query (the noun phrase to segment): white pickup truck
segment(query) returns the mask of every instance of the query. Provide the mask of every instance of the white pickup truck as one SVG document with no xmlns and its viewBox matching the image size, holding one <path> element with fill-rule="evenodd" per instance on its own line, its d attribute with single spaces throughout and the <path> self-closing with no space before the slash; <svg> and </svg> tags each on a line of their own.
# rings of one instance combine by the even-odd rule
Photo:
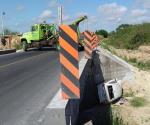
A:
<svg viewBox="0 0 150 125">
<path fill-rule="evenodd" d="M 101 84 L 98 85 L 98 91 L 100 103 L 105 103 L 103 104 L 111 103 L 115 101 L 121 97 L 123 92 L 121 80 L 120 80 L 115 79 L 111 80 L 105 83 Z"/>
</svg>

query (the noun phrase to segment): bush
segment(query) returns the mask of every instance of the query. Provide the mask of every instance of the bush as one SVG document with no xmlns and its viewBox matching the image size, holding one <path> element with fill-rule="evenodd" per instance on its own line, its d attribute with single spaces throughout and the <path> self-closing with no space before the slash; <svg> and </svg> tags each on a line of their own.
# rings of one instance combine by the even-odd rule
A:
<svg viewBox="0 0 150 125">
<path fill-rule="evenodd" d="M 141 45 L 150 45 L 150 34 L 149 36 L 150 30 L 150 23 L 146 23 L 142 24 L 132 25 L 123 24 L 119 26 L 116 30 L 117 31 L 114 31 L 109 34 L 108 43 L 116 48 L 122 49 L 126 48 L 124 49 L 136 49 Z"/>
<path fill-rule="evenodd" d="M 117 29 L 116 27 L 116 31 L 118 31 L 129 27 L 130 26 L 132 25 L 126 24 L 121 24 L 120 27 L 119 25 Z"/>
<path fill-rule="evenodd" d="M 128 48 L 132 49 L 136 49 L 137 48 L 145 42 L 144 34 L 142 33 L 137 33 L 131 40 L 129 43 L 131 46 Z"/>
<path fill-rule="evenodd" d="M 103 30 L 100 30 L 96 31 L 96 32 L 97 35 L 101 35 L 105 38 L 109 37 L 108 36 L 108 32 L 107 31 L 102 29 Z"/>
</svg>

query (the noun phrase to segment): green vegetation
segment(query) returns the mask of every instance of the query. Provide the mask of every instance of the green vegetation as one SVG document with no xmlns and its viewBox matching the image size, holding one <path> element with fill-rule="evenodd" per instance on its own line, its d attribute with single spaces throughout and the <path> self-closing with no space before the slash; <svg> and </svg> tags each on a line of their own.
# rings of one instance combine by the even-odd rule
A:
<svg viewBox="0 0 150 125">
<path fill-rule="evenodd" d="M 150 70 L 150 62 L 144 62 L 146 63 L 142 62 L 138 62 L 137 65 L 138 68 L 144 70 Z"/>
<path fill-rule="evenodd" d="M 113 123 L 110 125 L 128 125 L 127 121 L 123 119 L 123 118 L 120 112 L 120 107 L 116 106 L 112 106 L 114 105 L 110 106 L 112 107 L 112 115 L 111 113 L 112 119 L 111 117 L 112 121 L 111 123 Z"/>
<path fill-rule="evenodd" d="M 102 48 L 107 49 L 109 51 L 111 51 L 110 46 L 106 44 L 106 41 L 108 40 L 102 40 L 104 41 L 100 44 Z"/>
<path fill-rule="evenodd" d="M 121 116 L 116 114 L 113 115 L 113 120 L 112 125 L 128 125 L 128 123 L 124 123 L 124 122 Z"/>
<path fill-rule="evenodd" d="M 144 62 L 146 63 L 142 62 L 137 62 L 137 64 L 136 64 L 139 69 L 146 70 L 150 70 L 150 62 Z"/>
<path fill-rule="evenodd" d="M 128 61 L 132 63 L 137 63 L 137 59 L 135 58 L 129 58 Z"/>
<path fill-rule="evenodd" d="M 119 25 L 117 29 L 116 27 L 116 31 L 118 31 L 122 29 L 127 28 L 131 25 L 128 24 L 121 24 L 120 27 Z"/>
<path fill-rule="evenodd" d="M 105 38 L 109 37 L 108 36 L 108 32 L 106 30 L 102 29 L 100 30 L 98 30 L 95 32 L 97 35 L 101 35 Z"/>
<path fill-rule="evenodd" d="M 148 70 L 149 72 L 150 68 L 150 62 L 145 62 L 139 61 L 138 62 L 136 58 L 129 58 L 129 59 L 126 57 L 123 58 L 123 59 L 128 62 L 140 69 L 143 70 Z"/>
<path fill-rule="evenodd" d="M 134 93 L 131 88 L 129 91 L 123 93 L 123 96 L 126 97 L 134 97 Z"/>
<path fill-rule="evenodd" d="M 109 38 L 106 40 L 106 44 L 113 46 L 116 48 L 125 49 L 123 48 L 128 49 L 136 49 L 141 45 L 150 45 L 150 34 L 149 36 L 150 30 L 150 23 L 146 23 L 142 24 L 132 25 L 127 24 L 123 24 L 119 26 L 116 30 L 117 31 L 114 31 L 109 34 Z"/>
<path fill-rule="evenodd" d="M 147 102 L 145 98 L 141 97 L 135 97 L 130 101 L 130 105 L 134 107 L 140 107 L 145 106 L 145 105 Z"/>
<path fill-rule="evenodd" d="M 150 62 L 146 62 L 138 61 L 137 58 L 127 58 L 126 56 L 122 57 L 118 55 L 117 54 L 114 48 L 107 44 L 105 41 L 108 41 L 106 40 L 102 42 L 101 45 L 102 48 L 106 49 L 112 53 L 118 56 L 124 60 L 128 62 L 134 66 L 142 70 L 145 70 L 150 71 Z"/>
</svg>

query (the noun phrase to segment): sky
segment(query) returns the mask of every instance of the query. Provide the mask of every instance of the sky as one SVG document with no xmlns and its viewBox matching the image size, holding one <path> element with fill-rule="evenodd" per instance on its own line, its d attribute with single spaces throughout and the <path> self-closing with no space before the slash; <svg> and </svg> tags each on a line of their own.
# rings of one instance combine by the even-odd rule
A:
<svg viewBox="0 0 150 125">
<path fill-rule="evenodd" d="M 86 30 L 86 29 L 94 31 L 100 29 L 104 29 L 108 31 L 112 31 L 116 29 L 120 24 L 137 24 L 146 22 L 150 22 L 150 0 L 81 0 L 28 0 L 0 0 L 0 14 L 2 15 L 3 11 L 6 14 L 3 16 L 4 26 L 6 28 L 8 28 L 14 31 L 23 32 L 29 31 L 30 30 L 30 26 L 35 23 L 42 23 L 45 19 L 47 23 L 51 23 L 58 24 L 58 6 L 61 5 L 63 6 L 63 23 L 69 24 L 75 20 L 79 17 L 83 15 L 87 15 L 88 16 L 88 20 L 80 24 L 81 31 L 82 30 Z M 0 17 L 0 24 L 1 24 L 2 20 Z M 0 26 L 0 32 L 2 30 L 1 25 Z"/>
</svg>

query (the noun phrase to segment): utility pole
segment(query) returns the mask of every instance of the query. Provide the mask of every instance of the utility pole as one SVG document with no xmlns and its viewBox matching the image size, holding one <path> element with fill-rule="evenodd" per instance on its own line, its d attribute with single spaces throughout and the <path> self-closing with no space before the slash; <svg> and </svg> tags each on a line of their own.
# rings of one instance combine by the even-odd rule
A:
<svg viewBox="0 0 150 125">
<path fill-rule="evenodd" d="M 60 26 L 63 22 L 62 17 L 62 5 L 59 5 L 58 8 L 58 23 Z"/>
<path fill-rule="evenodd" d="M 2 12 L 1 15 L 1 21 L 2 33 L 3 37 L 5 35 L 4 32 L 4 26 L 3 17 L 5 14 L 5 12 Z"/>
</svg>

